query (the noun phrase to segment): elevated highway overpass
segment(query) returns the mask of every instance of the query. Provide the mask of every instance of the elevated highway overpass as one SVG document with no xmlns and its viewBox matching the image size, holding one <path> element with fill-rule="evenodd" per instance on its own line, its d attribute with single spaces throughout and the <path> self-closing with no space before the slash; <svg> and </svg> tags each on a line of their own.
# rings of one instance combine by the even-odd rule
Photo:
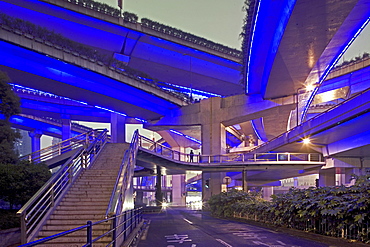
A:
<svg viewBox="0 0 370 247">
<path fill-rule="evenodd" d="M 108 16 L 94 10 L 65 1 L 37 1 L 5 0 L 0 2 L 1 10 L 11 17 L 20 17 L 39 26 L 50 29 L 95 51 L 89 54 L 61 47 L 59 43 L 37 37 L 18 29 L 13 29 L 2 22 L 0 48 L 1 52 L 0 68 L 8 73 L 14 83 L 76 100 L 72 105 L 65 100 L 23 95 L 24 112 L 38 116 L 44 115 L 83 121 L 111 122 L 114 113 L 125 117 L 125 123 L 148 120 L 147 127 L 160 132 L 172 147 L 199 147 L 199 143 L 181 141 L 171 130 L 176 129 L 202 142 L 202 153 L 212 155 L 226 152 L 225 137 L 226 127 L 248 123 L 247 131 L 239 134 L 238 138 L 251 134 L 260 141 L 267 141 L 284 132 L 295 117 L 292 113 L 296 107 L 299 90 L 302 82 L 320 77 L 317 82 L 322 82 L 336 60 L 355 35 L 367 22 L 369 7 L 368 1 L 326 1 L 319 3 L 305 0 L 274 2 L 264 1 L 262 5 L 256 7 L 254 14 L 262 13 L 251 27 L 257 32 L 245 38 L 251 39 L 247 64 L 251 64 L 246 75 L 248 94 L 244 96 L 239 71 L 242 67 L 240 53 L 222 48 L 216 50 L 175 36 L 176 31 L 169 34 L 159 31 L 149 22 L 131 22 L 117 16 Z M 169 93 L 151 79 L 138 76 L 132 77 L 125 69 L 127 65 L 148 74 L 161 82 L 184 87 L 184 92 L 188 94 L 193 90 L 199 90 L 211 96 L 219 96 L 190 105 L 186 98 Z M 341 91 L 347 84 L 343 77 L 326 81 L 313 92 L 317 95 L 336 90 Z M 335 99 L 345 98 L 367 87 L 367 79 L 365 78 Z M 99 60 L 97 54 L 102 54 L 121 62 L 122 67 Z M 306 102 L 312 94 L 304 95 L 302 102 Z M 262 30 L 270 30 L 262 40 Z M 313 30 L 309 35 L 303 35 L 306 30 Z M 304 9 L 307 18 L 300 18 Z"/>
</svg>

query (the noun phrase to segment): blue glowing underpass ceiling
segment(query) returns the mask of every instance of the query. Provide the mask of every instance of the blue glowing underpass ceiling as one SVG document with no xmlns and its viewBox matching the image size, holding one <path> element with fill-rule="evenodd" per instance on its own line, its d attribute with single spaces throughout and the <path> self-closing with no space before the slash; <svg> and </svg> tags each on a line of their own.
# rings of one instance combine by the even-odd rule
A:
<svg viewBox="0 0 370 247">
<path fill-rule="evenodd" d="M 0 11 L 17 18 L 23 19 L 61 34 L 66 37 L 94 48 L 111 56 L 115 53 L 120 53 L 126 56 L 129 62 L 128 66 L 142 71 L 148 74 L 152 77 L 168 83 L 184 86 L 224 96 L 243 93 L 243 88 L 240 82 L 240 70 L 241 66 L 239 61 L 234 61 L 181 45 L 171 41 L 165 39 L 159 38 L 134 30 L 105 21 L 100 20 L 95 18 L 56 6 L 35 0 L 31 0 L 26 2 L 19 0 L 4 0 L 0 2 Z"/>
<path fill-rule="evenodd" d="M 92 106 L 97 105 L 111 109 L 125 114 L 129 116 L 137 117 L 145 119 L 155 119 L 168 113 L 169 110 L 178 107 L 176 105 L 146 92 L 96 73 L 57 60 L 4 42 L 0 42 L 0 60 L 1 70 L 5 70 L 14 83 L 67 97 L 85 102 Z"/>
<path fill-rule="evenodd" d="M 325 69 L 330 67 L 347 45 L 369 15 L 370 11 L 370 3 L 366 0 L 351 0 L 347 1 L 335 0 L 312 1 L 308 0 L 295 0 L 273 1 L 261 0 L 255 29 L 250 58 L 250 67 L 247 71 L 246 93 L 261 93 L 266 99 L 283 97 L 289 95 L 295 94 L 298 88 L 302 88 L 304 83 L 310 78 L 325 74 Z"/>
</svg>

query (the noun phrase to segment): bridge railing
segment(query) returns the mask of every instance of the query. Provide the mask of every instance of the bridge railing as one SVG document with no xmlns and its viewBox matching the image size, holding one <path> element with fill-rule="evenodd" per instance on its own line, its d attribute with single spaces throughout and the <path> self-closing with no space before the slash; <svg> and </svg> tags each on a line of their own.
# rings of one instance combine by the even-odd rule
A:
<svg viewBox="0 0 370 247">
<path fill-rule="evenodd" d="M 95 140 L 98 130 L 92 130 L 87 132 L 86 132 L 71 138 L 50 146 L 32 153 L 24 156 L 20 157 L 20 160 L 28 160 L 31 162 L 38 163 L 43 162 L 69 151 L 74 150 L 80 147 L 88 147 L 89 144 Z"/>
<path fill-rule="evenodd" d="M 96 131 L 97 136 L 93 139 L 89 146 L 85 148 L 81 146 L 61 167 L 45 184 L 16 214 L 21 217 L 21 242 L 26 243 L 35 237 L 35 236 L 49 215 L 51 214 L 80 173 L 84 169 L 91 165 L 100 151 L 108 140 L 107 130 Z"/>
<path fill-rule="evenodd" d="M 143 136 L 139 136 L 139 146 L 142 148 L 150 151 L 166 158 L 178 161 L 187 162 L 202 163 L 206 163 L 210 164 L 215 163 L 244 163 L 249 162 L 253 163 L 258 162 L 302 162 L 324 162 L 322 155 L 319 153 L 258 153 L 242 152 L 232 153 L 220 155 L 212 155 L 188 154 L 173 150 L 148 138 Z"/>
<path fill-rule="evenodd" d="M 111 229 L 113 233 L 113 246 L 122 246 L 123 243 L 127 241 L 129 236 L 134 229 L 130 227 L 126 224 L 127 221 L 126 216 L 123 212 L 133 207 L 133 200 L 132 196 L 133 192 L 133 186 L 132 188 L 131 183 L 134 173 L 134 169 L 136 162 L 136 157 L 138 149 L 138 143 L 139 137 L 138 130 L 136 130 L 133 136 L 129 149 L 126 150 L 124 156 L 116 181 L 110 200 L 109 204 L 107 208 L 105 218 L 112 218 L 116 219 L 112 222 Z M 140 219 L 140 224 L 142 219 Z"/>
<path fill-rule="evenodd" d="M 262 144 L 257 146 L 249 151 L 249 152 L 253 152 L 258 149 L 263 147 L 280 138 L 287 135 L 288 133 L 293 131 L 297 129 L 302 127 L 302 125 L 308 124 L 311 122 L 312 122 L 326 114 L 332 111 L 334 111 L 341 106 L 348 103 L 349 102 L 357 97 L 359 97 L 364 94 L 369 92 L 370 90 L 370 88 L 367 89 L 337 104 L 325 111 L 324 111 L 317 115 L 307 120 L 285 132 L 277 136 Z M 352 107 L 350 110 L 346 112 L 346 113 L 353 110 Z M 341 115 L 344 115 L 345 111 L 344 113 L 343 111 Z M 365 105 L 367 103 L 366 101 Z M 337 116 L 336 116 L 334 117 L 339 117 Z M 304 137 L 303 135 L 302 138 Z"/>
</svg>

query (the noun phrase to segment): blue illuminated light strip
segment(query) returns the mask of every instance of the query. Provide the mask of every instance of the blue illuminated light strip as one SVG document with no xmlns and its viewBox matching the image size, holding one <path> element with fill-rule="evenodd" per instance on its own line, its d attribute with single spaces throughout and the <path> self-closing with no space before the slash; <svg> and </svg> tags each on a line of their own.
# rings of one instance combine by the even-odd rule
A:
<svg viewBox="0 0 370 247">
<path fill-rule="evenodd" d="M 357 37 L 363 30 L 369 22 L 370 21 L 370 17 L 368 17 L 364 23 L 362 25 L 357 31 L 352 38 L 337 57 L 332 64 L 328 65 L 325 71 L 321 77 L 318 83 L 320 86 L 330 72 L 331 70 L 336 64 L 342 56 L 347 50 L 351 45 Z M 315 88 L 311 94 L 309 99 L 306 104 L 302 115 L 301 114 L 301 118 L 300 122 L 302 122 L 304 118 L 307 113 L 308 109 L 312 102 L 319 88 L 320 87 L 315 87 Z"/>
<path fill-rule="evenodd" d="M 186 138 L 199 144 L 202 144 L 202 142 L 194 138 L 184 134 L 175 130 L 171 129 L 170 128 L 170 132 L 171 132 Z"/>
<path fill-rule="evenodd" d="M 17 84 L 9 83 L 14 89 L 26 90 L 27 91 L 34 92 L 40 95 L 43 95 L 52 97 L 57 98 L 74 102 L 79 103 L 85 105 L 89 105 L 86 102 L 75 100 L 65 97 L 56 95 L 48 92 L 46 92 L 23 86 Z"/>
<path fill-rule="evenodd" d="M 260 134 L 255 125 L 254 121 L 252 119 L 251 123 L 252 127 L 258 138 L 262 141 L 263 141 L 263 140 Z"/>
<path fill-rule="evenodd" d="M 249 79 L 249 75 L 250 71 L 249 70 L 250 66 L 251 56 L 252 47 L 254 42 L 254 38 L 257 22 L 260 9 L 260 2 L 263 0 L 258 0 L 257 7 L 257 11 L 255 19 L 255 22 L 253 24 L 253 29 L 251 37 L 251 41 L 249 49 L 248 60 L 246 76 L 246 93 L 248 93 L 248 89 L 249 87 L 248 83 Z"/>
<path fill-rule="evenodd" d="M 126 117 L 127 115 L 123 113 L 118 112 L 113 110 L 110 110 L 110 109 L 98 106 L 93 106 L 96 108 L 111 112 L 112 113 L 118 114 Z"/>
<path fill-rule="evenodd" d="M 191 91 L 192 93 L 196 92 L 203 96 L 210 97 L 212 96 L 217 97 L 223 97 L 220 95 L 208 92 L 195 89 L 187 87 L 182 86 L 169 83 L 164 82 L 160 82 L 163 83 L 167 85 L 171 86 L 175 88 L 184 89 L 188 90 L 189 92 Z M 160 87 L 162 88 L 166 88 L 167 87 L 161 86 Z M 170 89 L 169 87 L 168 89 Z"/>
<path fill-rule="evenodd" d="M 39 90 L 37 90 L 32 88 L 26 87 L 16 84 L 9 83 L 13 88 L 14 89 L 26 90 L 32 92 L 34 92 L 40 95 L 46 95 L 52 97 L 66 100 L 79 103 L 84 105 L 88 105 L 88 103 L 72 99 L 65 97 L 60 96 L 50 93 Z M 113 113 L 123 116 L 127 117 L 127 115 L 123 113 L 112 110 L 104 107 L 98 106 L 93 106 L 96 108 L 107 111 Z M 135 117 L 133 118 L 144 123 L 148 121 L 138 118 Z"/>
</svg>

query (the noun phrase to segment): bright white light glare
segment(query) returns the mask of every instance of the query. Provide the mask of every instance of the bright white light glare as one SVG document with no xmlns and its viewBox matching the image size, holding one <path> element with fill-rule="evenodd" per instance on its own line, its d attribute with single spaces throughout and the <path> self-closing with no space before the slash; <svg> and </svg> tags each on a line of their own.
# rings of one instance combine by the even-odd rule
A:
<svg viewBox="0 0 370 247">
<path fill-rule="evenodd" d="M 308 91 L 309 92 L 314 90 L 316 86 L 312 84 L 306 86 L 306 91 Z"/>
<path fill-rule="evenodd" d="M 308 138 L 304 138 L 303 141 L 304 144 L 310 144 L 311 142 L 312 141 Z"/>
</svg>

